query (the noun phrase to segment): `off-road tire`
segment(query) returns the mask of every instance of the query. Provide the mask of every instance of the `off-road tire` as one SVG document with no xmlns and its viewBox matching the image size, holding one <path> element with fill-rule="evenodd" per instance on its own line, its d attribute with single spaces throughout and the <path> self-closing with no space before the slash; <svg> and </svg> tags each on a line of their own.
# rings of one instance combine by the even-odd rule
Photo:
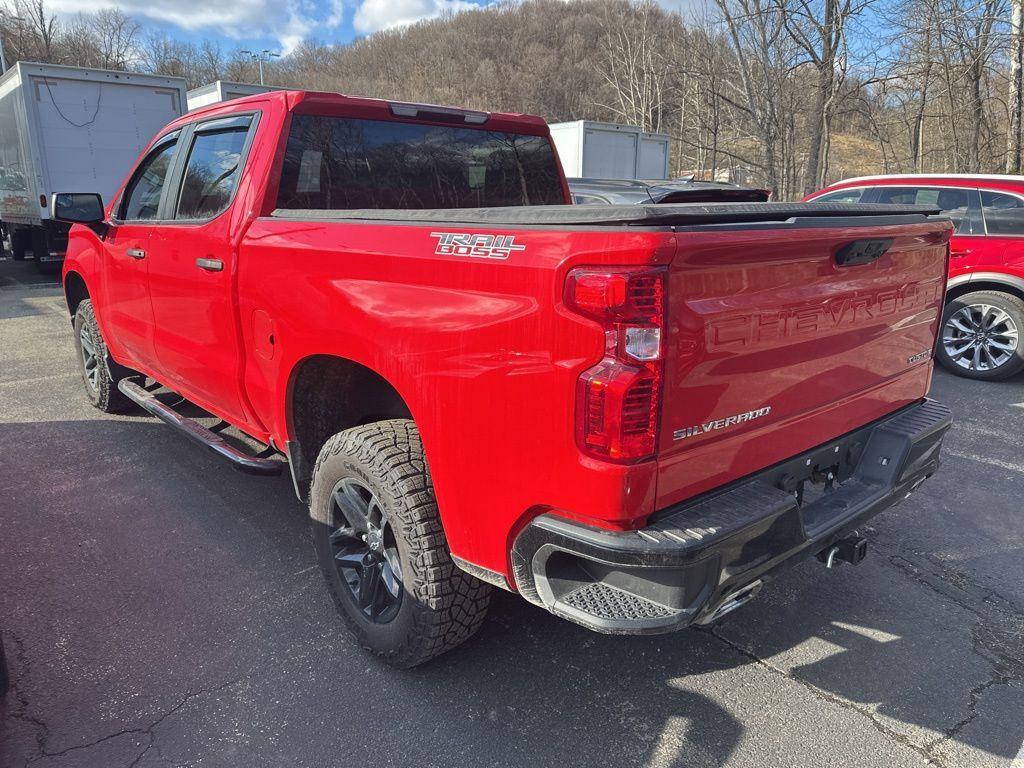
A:
<svg viewBox="0 0 1024 768">
<path fill-rule="evenodd" d="M 956 375 L 975 380 L 994 381 L 1004 380 L 1014 376 L 1024 370 L 1024 301 L 1012 294 L 993 290 L 983 290 L 964 294 L 948 302 L 944 310 L 936 358 L 945 369 Z M 946 351 L 942 339 L 949 317 L 965 307 L 979 304 L 991 305 L 1004 311 L 1011 317 L 1020 335 L 1016 352 L 1012 358 L 993 370 L 984 371 L 967 369 L 957 364 Z"/>
<path fill-rule="evenodd" d="M 413 667 L 452 649 L 469 639 L 482 625 L 489 602 L 491 586 L 462 571 L 453 563 L 439 515 L 418 429 L 411 420 L 388 420 L 360 426 L 336 434 L 325 443 L 315 465 L 310 495 L 314 546 L 323 576 L 337 608 L 359 645 L 400 669 Z M 332 504 L 332 492 L 348 476 L 360 480 L 377 497 L 394 532 L 401 564 L 403 593 L 396 616 L 385 624 L 374 622 L 359 610 L 335 563 L 330 536 L 342 521 L 331 519 L 331 526 L 319 521 L 336 512 Z"/>
<path fill-rule="evenodd" d="M 132 372 L 110 359 L 105 342 L 99 328 L 91 300 L 86 299 L 79 304 L 75 314 L 74 329 L 74 342 L 77 360 L 86 393 L 92 405 L 103 412 L 112 413 L 123 412 L 131 407 L 131 401 L 123 395 L 117 387 L 117 383 Z M 90 383 L 84 365 L 82 338 L 83 329 L 87 330 L 93 340 L 97 362 L 97 377 L 95 387 Z"/>
</svg>

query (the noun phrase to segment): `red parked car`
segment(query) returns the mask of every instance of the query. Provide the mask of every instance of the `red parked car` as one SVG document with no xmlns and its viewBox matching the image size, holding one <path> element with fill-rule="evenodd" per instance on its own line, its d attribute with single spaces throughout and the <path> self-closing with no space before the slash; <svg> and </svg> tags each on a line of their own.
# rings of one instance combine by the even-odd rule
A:
<svg viewBox="0 0 1024 768">
<path fill-rule="evenodd" d="M 951 174 L 921 174 L 860 177 L 836 183 L 807 197 L 807 202 L 921 204 L 935 206 L 955 222 L 941 340 L 936 349 L 939 362 L 953 373 L 970 378 L 994 381 L 1011 377 L 1024 369 L 1024 349 L 1019 338 L 1024 331 L 1024 176 Z"/>
<path fill-rule="evenodd" d="M 314 545 L 328 589 L 358 643 L 399 666 L 418 664 L 464 641 L 481 625 L 493 584 L 595 631 L 642 634 L 710 623 L 746 602 L 785 565 L 816 554 L 827 564 L 860 562 L 867 547 L 856 526 L 912 493 L 936 470 L 950 411 L 927 398 L 953 225 L 931 208 L 771 203 L 573 206 L 545 123 L 540 118 L 282 90 L 193 111 L 162 130 L 106 209 L 95 194 L 55 194 L 54 218 L 73 222 L 63 277 L 85 394 L 103 412 L 138 405 L 249 473 L 290 472 L 298 496 L 309 504 Z M 214 430 L 174 409 L 182 398 L 158 391 L 159 383 L 223 420 Z"/>
</svg>

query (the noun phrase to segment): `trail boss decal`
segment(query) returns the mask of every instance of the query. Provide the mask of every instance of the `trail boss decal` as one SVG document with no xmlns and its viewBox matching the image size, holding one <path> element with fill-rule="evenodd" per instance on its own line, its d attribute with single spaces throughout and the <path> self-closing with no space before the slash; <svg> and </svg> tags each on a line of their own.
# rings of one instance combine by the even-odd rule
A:
<svg viewBox="0 0 1024 768">
<path fill-rule="evenodd" d="M 771 412 L 771 405 L 765 407 L 740 414 L 716 420 L 677 430 L 673 432 L 673 439 L 677 441 L 736 425 L 766 416 Z"/>
<path fill-rule="evenodd" d="M 508 259 L 512 251 L 524 251 L 526 246 L 515 244 L 513 235 L 499 235 L 456 233 L 434 232 L 429 235 L 438 240 L 434 253 L 438 255 L 449 255 L 491 259 Z"/>
</svg>

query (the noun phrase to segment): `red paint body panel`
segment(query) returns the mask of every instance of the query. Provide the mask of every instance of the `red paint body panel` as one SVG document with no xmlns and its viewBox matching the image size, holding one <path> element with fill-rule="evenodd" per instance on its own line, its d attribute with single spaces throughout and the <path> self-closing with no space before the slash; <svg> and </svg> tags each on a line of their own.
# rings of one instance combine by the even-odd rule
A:
<svg viewBox="0 0 1024 768">
<path fill-rule="evenodd" d="M 994 275 L 1001 275 L 1020 290 L 1024 288 L 1024 236 L 1010 236 L 990 234 L 954 234 L 951 241 L 949 275 L 951 285 L 969 282 L 978 274 L 982 280 L 991 280 Z M 1024 199 L 1024 176 L 964 175 L 908 175 L 868 177 L 840 182 L 807 196 L 805 201 L 812 201 L 823 195 L 843 189 L 901 186 L 950 187 L 1006 192 Z"/>
<path fill-rule="evenodd" d="M 546 511 L 613 530 L 637 527 L 659 509 L 758 470 L 844 433 L 925 396 L 932 364 L 909 359 L 933 344 L 946 266 L 946 224 L 938 222 L 891 227 L 814 228 L 803 232 L 781 225 L 713 231 L 617 227 L 465 227 L 474 233 L 512 235 L 525 249 L 506 260 L 436 255 L 433 225 L 360 221 L 313 221 L 272 217 L 284 135 L 292 111 L 392 119 L 385 101 L 278 91 L 189 114 L 168 129 L 211 116 L 257 110 L 260 120 L 234 202 L 222 215 L 204 224 L 113 225 L 104 241 L 83 226 L 72 229 L 65 268 L 84 277 L 114 359 L 153 377 L 260 440 L 282 446 L 292 438 L 289 392 L 297 367 L 313 355 L 332 355 L 360 363 L 386 379 L 404 399 L 421 431 L 449 544 L 455 556 L 506 575 L 511 540 L 526 521 Z M 576 266 L 660 265 L 668 268 L 666 362 L 658 455 L 653 460 L 620 465 L 589 458 L 577 446 L 574 426 L 579 376 L 605 355 L 602 326 L 568 310 L 563 302 L 566 274 Z M 894 236 L 892 251 L 873 264 L 839 270 L 831 257 L 838 244 L 869 236 Z M 674 441 L 674 430 L 750 410 L 771 404 L 771 414 L 716 433 Z M 522 115 L 493 115 L 487 127 L 547 136 L 542 120 Z M 121 259 L 118 248 L 144 236 L 147 260 Z M 195 268 L 195 258 L 221 258 L 225 270 L 211 274 Z"/>
</svg>

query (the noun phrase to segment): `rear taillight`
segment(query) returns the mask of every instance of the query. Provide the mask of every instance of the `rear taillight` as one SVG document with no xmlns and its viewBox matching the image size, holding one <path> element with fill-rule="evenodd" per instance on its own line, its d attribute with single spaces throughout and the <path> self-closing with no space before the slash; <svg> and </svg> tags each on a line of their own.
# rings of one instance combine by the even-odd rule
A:
<svg viewBox="0 0 1024 768">
<path fill-rule="evenodd" d="M 605 357 L 579 377 L 577 393 L 577 440 L 583 452 L 601 459 L 619 462 L 635 462 L 650 458 L 656 449 L 663 372 L 664 294 L 664 270 L 647 268 L 580 268 L 569 272 L 564 300 L 571 310 L 599 322 L 605 330 Z"/>
</svg>

